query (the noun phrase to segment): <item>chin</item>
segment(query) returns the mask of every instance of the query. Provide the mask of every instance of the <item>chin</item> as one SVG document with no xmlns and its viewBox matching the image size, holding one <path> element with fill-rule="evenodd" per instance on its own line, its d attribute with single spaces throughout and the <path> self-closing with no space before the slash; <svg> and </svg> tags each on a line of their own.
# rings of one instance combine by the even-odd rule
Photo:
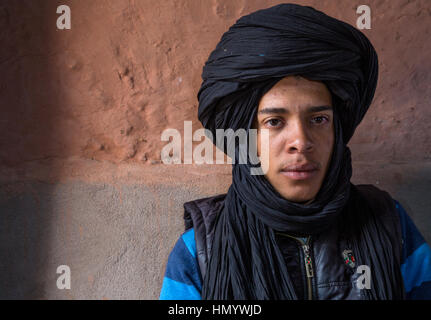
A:
<svg viewBox="0 0 431 320">
<path fill-rule="evenodd" d="M 322 180 L 320 176 L 317 176 L 307 181 L 305 180 L 294 181 L 286 180 L 284 176 L 282 178 L 284 179 L 279 179 L 279 175 L 273 179 L 268 179 L 269 181 L 282 197 L 290 201 L 298 203 L 303 203 L 308 202 L 314 199 L 318 192 L 320 188 Z"/>
<path fill-rule="evenodd" d="M 278 191 L 284 198 L 290 201 L 298 203 L 303 203 L 308 202 L 314 199 L 317 192 L 314 192 L 314 190 L 310 190 L 309 188 L 305 188 L 308 190 L 298 190 L 295 192 L 282 192 Z M 291 186 L 290 189 L 292 188 Z"/>
<path fill-rule="evenodd" d="M 287 195 L 282 195 L 284 198 L 292 202 L 299 203 L 305 203 L 310 201 L 314 199 L 314 197 L 298 197 Z"/>
</svg>

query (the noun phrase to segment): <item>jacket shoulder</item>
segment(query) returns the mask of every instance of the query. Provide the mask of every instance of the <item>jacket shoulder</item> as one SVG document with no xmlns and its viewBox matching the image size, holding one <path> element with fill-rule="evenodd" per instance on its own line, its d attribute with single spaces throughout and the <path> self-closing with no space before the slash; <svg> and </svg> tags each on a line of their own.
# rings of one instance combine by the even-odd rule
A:
<svg viewBox="0 0 431 320">
<path fill-rule="evenodd" d="M 220 194 L 214 196 L 202 198 L 191 201 L 184 203 L 184 212 L 185 230 L 195 227 L 205 220 L 210 218 L 216 214 L 220 210 L 223 205 L 226 194 Z"/>
<path fill-rule="evenodd" d="M 373 213 L 375 219 L 379 220 L 382 226 L 390 237 L 392 242 L 398 250 L 395 250 L 397 259 L 401 259 L 402 245 L 402 236 L 401 223 L 396 201 L 391 196 L 388 192 L 370 184 L 364 184 L 360 185 L 354 185 L 359 195 L 360 199 L 364 200 Z"/>
<path fill-rule="evenodd" d="M 210 256 L 217 215 L 223 208 L 226 194 L 219 194 L 219 195 L 198 199 L 184 203 L 184 213 L 185 229 L 187 230 L 193 227 L 195 234 L 196 248 L 198 260 L 202 278 L 204 279 L 208 258 Z"/>
</svg>

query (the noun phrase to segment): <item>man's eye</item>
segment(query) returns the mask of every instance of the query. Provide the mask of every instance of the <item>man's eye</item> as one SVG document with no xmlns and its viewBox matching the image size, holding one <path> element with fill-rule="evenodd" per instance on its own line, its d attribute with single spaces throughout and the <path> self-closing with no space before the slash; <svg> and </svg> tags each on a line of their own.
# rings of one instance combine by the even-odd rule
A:
<svg viewBox="0 0 431 320">
<path fill-rule="evenodd" d="M 325 122 L 327 122 L 329 119 L 327 117 L 323 116 L 317 116 L 319 117 L 314 117 L 312 120 L 312 122 L 319 124 Z"/>
<path fill-rule="evenodd" d="M 281 121 L 278 119 L 270 119 L 265 123 L 271 127 L 278 127 L 276 126 L 280 125 Z"/>
</svg>

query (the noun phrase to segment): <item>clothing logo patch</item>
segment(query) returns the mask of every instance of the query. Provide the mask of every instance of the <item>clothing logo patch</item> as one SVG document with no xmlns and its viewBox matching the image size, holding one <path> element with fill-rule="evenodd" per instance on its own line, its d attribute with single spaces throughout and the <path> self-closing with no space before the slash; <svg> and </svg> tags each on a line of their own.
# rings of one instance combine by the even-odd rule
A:
<svg viewBox="0 0 431 320">
<path fill-rule="evenodd" d="M 344 263 L 350 267 L 353 268 L 355 267 L 355 256 L 354 258 L 352 250 L 347 250 L 347 249 L 343 251 L 342 256 L 343 254 Z"/>
</svg>

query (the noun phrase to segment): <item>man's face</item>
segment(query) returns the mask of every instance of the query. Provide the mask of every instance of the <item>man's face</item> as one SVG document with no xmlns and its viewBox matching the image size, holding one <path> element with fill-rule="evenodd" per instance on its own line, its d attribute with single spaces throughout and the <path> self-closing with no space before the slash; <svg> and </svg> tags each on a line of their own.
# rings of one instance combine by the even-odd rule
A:
<svg viewBox="0 0 431 320">
<path fill-rule="evenodd" d="M 309 202 L 316 196 L 323 182 L 330 163 L 334 142 L 334 135 L 333 114 L 331 93 L 322 82 L 312 81 L 296 76 L 289 76 L 281 80 L 264 95 L 259 103 L 257 116 L 254 127 L 258 129 L 258 142 L 257 149 L 259 156 L 261 152 L 260 129 L 269 129 L 269 157 L 261 157 L 262 167 L 268 168 L 265 176 L 275 189 L 286 199 L 295 202 Z"/>
</svg>

